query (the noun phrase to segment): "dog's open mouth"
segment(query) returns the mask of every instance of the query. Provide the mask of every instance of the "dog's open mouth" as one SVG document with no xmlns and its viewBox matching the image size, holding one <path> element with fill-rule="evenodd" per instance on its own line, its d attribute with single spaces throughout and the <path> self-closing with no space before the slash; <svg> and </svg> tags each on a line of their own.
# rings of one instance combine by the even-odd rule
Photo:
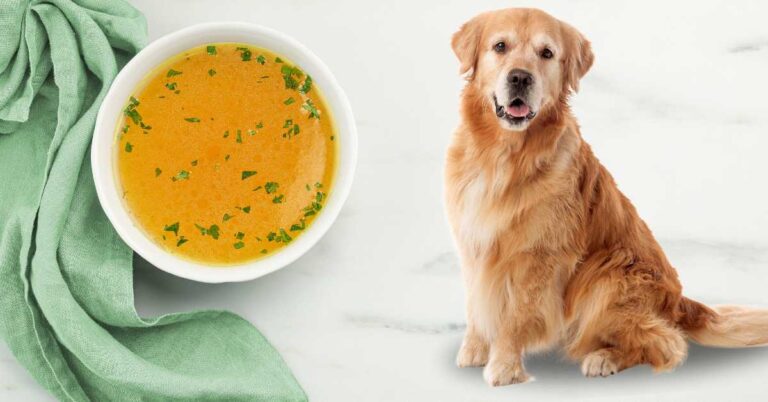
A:
<svg viewBox="0 0 768 402">
<path fill-rule="evenodd" d="M 519 124 L 525 121 L 533 119 L 536 114 L 521 98 L 514 98 L 507 106 L 499 105 L 496 97 L 494 95 L 494 99 L 496 114 L 500 118 L 502 118 L 513 124 Z"/>
</svg>

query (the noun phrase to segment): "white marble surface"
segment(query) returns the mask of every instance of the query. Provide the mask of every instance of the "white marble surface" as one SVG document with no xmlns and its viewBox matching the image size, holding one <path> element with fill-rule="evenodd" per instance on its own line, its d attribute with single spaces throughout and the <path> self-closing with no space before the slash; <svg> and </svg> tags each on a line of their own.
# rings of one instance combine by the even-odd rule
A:
<svg viewBox="0 0 768 402">
<path fill-rule="evenodd" d="M 765 400 L 768 390 L 768 350 L 718 350 L 692 347 L 688 362 L 673 374 L 653 375 L 648 368 L 635 368 L 608 379 L 583 379 L 576 366 L 554 355 L 530 358 L 528 365 L 537 382 L 492 390 L 482 381 L 480 369 L 457 369 L 452 362 L 463 331 L 463 290 L 442 209 L 442 158 L 457 117 L 457 96 L 462 84 L 449 45 L 450 34 L 465 20 L 482 10 L 533 3 L 576 26 L 592 41 L 598 59 L 573 102 L 585 136 L 660 239 L 680 273 L 687 295 L 708 303 L 728 302 L 768 306 L 768 159 L 765 155 L 768 147 L 768 3 L 760 1 L 611 2 L 605 1 L 361 1 L 349 0 L 213 1 L 139 1 L 133 2 L 147 15 L 152 38 L 200 21 L 243 20 L 279 28 L 311 47 L 332 69 L 349 96 L 357 116 L 360 135 L 360 155 L 355 187 L 339 220 L 318 246 L 290 267 L 248 284 L 200 285 L 142 266 L 135 273 L 138 311 L 146 315 L 201 308 L 228 308 L 250 319 L 276 345 L 313 401 L 391 401 L 652 400 Z M 49 399 L 0 344 L 0 401 Z"/>
</svg>

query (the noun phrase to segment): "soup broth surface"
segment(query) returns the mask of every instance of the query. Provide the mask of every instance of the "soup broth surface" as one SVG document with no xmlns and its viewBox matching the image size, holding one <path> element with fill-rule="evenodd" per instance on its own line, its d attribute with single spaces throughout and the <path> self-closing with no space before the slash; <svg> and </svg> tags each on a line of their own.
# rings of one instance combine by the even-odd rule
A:
<svg viewBox="0 0 768 402">
<path fill-rule="evenodd" d="M 214 43 L 190 49 L 170 59 L 149 74 L 128 101 L 117 129 L 115 149 L 117 168 L 124 201 L 134 220 L 151 239 L 169 251 L 184 258 L 213 265 L 232 265 L 268 255 L 284 247 L 306 230 L 322 209 L 331 189 L 336 161 L 336 144 L 331 114 L 312 78 L 288 60 L 265 49 L 238 43 Z"/>
</svg>

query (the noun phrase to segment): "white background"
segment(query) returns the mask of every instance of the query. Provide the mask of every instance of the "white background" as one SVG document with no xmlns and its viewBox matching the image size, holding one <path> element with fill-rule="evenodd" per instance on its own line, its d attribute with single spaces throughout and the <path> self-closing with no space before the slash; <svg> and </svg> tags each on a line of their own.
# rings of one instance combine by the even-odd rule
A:
<svg viewBox="0 0 768 402">
<path fill-rule="evenodd" d="M 648 368 L 635 368 L 608 379 L 583 379 L 576 365 L 562 361 L 557 354 L 529 359 L 529 371 L 538 378 L 535 383 L 492 389 L 482 381 L 480 369 L 456 369 L 453 362 L 463 329 L 463 290 L 442 209 L 442 168 L 444 152 L 457 121 L 457 98 L 462 85 L 448 41 L 460 24 L 482 10 L 533 4 L 576 26 L 592 41 L 597 60 L 573 102 L 584 136 L 659 238 L 679 272 L 688 296 L 711 304 L 728 302 L 768 306 L 768 157 L 768 22 L 768 3 L 761 1 L 634 1 L 359 1 L 347 0 L 213 1 L 171 1 L 133 1 L 147 16 L 151 39 L 195 23 L 220 20 L 241 20 L 278 28 L 306 44 L 327 63 L 350 98 L 361 135 L 358 172 L 350 199 L 334 227 L 314 249 L 290 267 L 248 284 L 204 285 L 178 279 L 141 264 L 136 273 L 136 304 L 143 315 L 201 308 L 228 308 L 248 318 L 275 344 L 313 401 L 502 401 L 579 399 L 584 400 L 765 400 L 768 389 L 768 350 L 718 350 L 693 347 L 687 363 L 673 374 L 653 375 Z M 0 400 L 49 399 L 0 343 Z"/>
</svg>

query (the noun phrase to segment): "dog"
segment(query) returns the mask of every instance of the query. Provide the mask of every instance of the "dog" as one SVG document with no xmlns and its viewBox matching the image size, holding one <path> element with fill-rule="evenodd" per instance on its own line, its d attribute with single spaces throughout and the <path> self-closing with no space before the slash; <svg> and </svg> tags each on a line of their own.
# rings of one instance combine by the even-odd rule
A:
<svg viewBox="0 0 768 402">
<path fill-rule="evenodd" d="M 600 164 L 585 141 L 568 104 L 569 96 L 578 90 L 580 79 L 587 73 L 595 60 L 589 41 L 573 27 L 537 9 L 507 9 L 482 13 L 464 24 L 452 37 L 452 47 L 466 81 L 461 97 L 460 122 L 448 150 L 445 173 L 445 197 L 446 213 L 458 251 L 466 293 L 467 329 L 456 360 L 459 367 L 484 366 L 483 377 L 493 387 L 532 380 L 524 368 L 524 355 L 560 346 L 571 360 L 579 361 L 585 377 L 608 376 L 635 365 L 648 364 L 657 372 L 674 369 L 686 359 L 688 338 L 703 345 L 726 347 L 762 346 L 768 344 L 768 311 L 735 306 L 709 307 L 683 296 L 677 273 L 629 200 L 620 192 L 609 172 Z"/>
</svg>

